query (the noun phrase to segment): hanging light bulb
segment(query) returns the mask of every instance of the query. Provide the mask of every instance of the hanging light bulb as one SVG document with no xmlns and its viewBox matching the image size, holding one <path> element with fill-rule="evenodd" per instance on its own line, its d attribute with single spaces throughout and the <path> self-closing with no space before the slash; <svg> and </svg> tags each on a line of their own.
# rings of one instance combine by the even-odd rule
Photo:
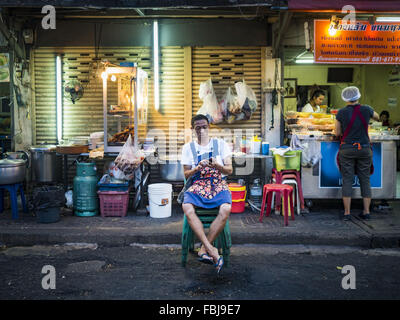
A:
<svg viewBox="0 0 400 320">
<path fill-rule="evenodd" d="M 115 82 L 116 80 L 116 76 L 114 75 L 111 76 L 111 81 Z"/>
</svg>

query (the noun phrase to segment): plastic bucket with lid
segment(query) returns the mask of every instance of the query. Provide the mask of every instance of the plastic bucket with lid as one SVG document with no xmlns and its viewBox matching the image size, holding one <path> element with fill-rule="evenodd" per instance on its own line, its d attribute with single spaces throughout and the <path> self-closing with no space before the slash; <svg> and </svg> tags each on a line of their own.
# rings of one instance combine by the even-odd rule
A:
<svg viewBox="0 0 400 320">
<path fill-rule="evenodd" d="M 246 190 L 246 186 L 243 186 L 237 183 L 230 183 L 228 186 L 232 196 L 232 200 L 231 213 L 240 213 L 244 212 L 245 208 Z"/>
<path fill-rule="evenodd" d="M 155 218 L 166 218 L 171 216 L 172 189 L 172 184 L 158 183 L 148 185 L 148 191 L 149 205 L 150 217 Z"/>
</svg>

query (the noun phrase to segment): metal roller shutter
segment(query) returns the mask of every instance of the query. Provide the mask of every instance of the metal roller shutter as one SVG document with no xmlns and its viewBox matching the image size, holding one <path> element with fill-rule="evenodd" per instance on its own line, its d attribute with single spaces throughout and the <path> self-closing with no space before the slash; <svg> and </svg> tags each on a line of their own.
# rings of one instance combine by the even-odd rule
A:
<svg viewBox="0 0 400 320">
<path fill-rule="evenodd" d="M 34 58 L 35 81 L 36 85 L 35 98 L 36 104 L 35 109 L 36 143 L 48 142 L 56 143 L 56 120 L 55 105 L 56 101 L 55 74 L 55 57 L 57 53 L 62 55 L 63 71 L 63 87 L 70 80 L 79 80 L 84 86 L 84 96 L 74 104 L 68 99 L 63 99 L 63 138 L 70 138 L 77 136 L 89 135 L 90 133 L 103 130 L 103 119 L 102 84 L 100 76 L 97 71 L 97 67 L 103 59 L 115 64 L 126 61 L 137 62 L 139 66 L 151 75 L 150 47 L 108 48 L 98 50 L 97 57 L 94 47 L 66 48 L 46 48 L 35 49 Z M 109 103 L 113 104 L 116 99 L 116 87 L 109 91 Z M 152 85 L 150 80 L 149 87 L 149 101 L 152 101 Z M 139 136 L 144 137 L 144 129 L 139 128 Z"/>
<path fill-rule="evenodd" d="M 193 115 L 195 115 L 202 105 L 202 101 L 199 97 L 199 92 L 200 84 L 210 78 L 212 79 L 214 89 L 219 101 L 229 86 L 234 87 L 235 82 L 244 80 L 254 91 L 257 97 L 257 109 L 250 120 L 235 122 L 231 124 L 224 123 L 211 126 L 211 130 L 222 130 L 221 135 L 225 137 L 229 131 L 233 133 L 233 129 L 243 129 L 243 135 L 245 135 L 245 129 L 253 129 L 256 135 L 261 136 L 261 47 L 193 47 L 192 64 L 193 108 Z"/>
</svg>

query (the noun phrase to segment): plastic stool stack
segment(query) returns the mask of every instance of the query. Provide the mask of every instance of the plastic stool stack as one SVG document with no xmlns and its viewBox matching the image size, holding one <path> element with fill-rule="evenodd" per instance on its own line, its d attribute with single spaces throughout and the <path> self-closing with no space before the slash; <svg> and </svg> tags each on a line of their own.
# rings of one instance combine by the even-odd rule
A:
<svg viewBox="0 0 400 320">
<path fill-rule="evenodd" d="M 303 211 L 304 207 L 304 199 L 302 189 L 301 179 L 300 175 L 300 171 L 294 170 L 286 170 L 278 171 L 274 168 L 273 170 L 272 168 L 272 178 L 276 180 L 274 181 L 278 184 L 283 184 L 284 180 L 288 179 L 292 179 L 296 180 L 298 196 L 299 196 L 300 203 L 300 207 Z M 277 209 L 279 212 L 280 208 L 280 197 L 281 196 L 277 195 L 276 202 Z"/>
<path fill-rule="evenodd" d="M 189 251 L 194 252 L 195 235 L 188 222 L 184 214 L 184 218 L 181 244 L 182 242 L 182 250 L 181 263 L 183 267 L 186 267 L 187 257 Z M 226 223 L 224 228 L 218 236 L 213 245 L 219 249 L 222 249 L 222 253 L 224 261 L 224 266 L 229 266 L 230 249 L 232 245 L 230 229 L 229 224 L 229 218 Z M 204 209 L 198 208 L 194 210 L 202 223 L 204 228 L 209 228 L 212 223 L 217 216 L 219 212 L 219 208 L 211 209 Z"/>
<path fill-rule="evenodd" d="M 263 188 L 263 197 L 260 215 L 259 221 L 262 222 L 263 217 L 265 208 L 265 204 L 267 203 L 266 214 L 268 217 L 271 211 L 271 207 L 272 199 L 275 193 L 280 196 L 278 197 L 283 196 L 284 202 L 284 225 L 288 227 L 288 212 L 289 206 L 292 213 L 294 212 L 293 201 L 293 187 L 289 185 L 283 184 L 266 184 Z M 294 219 L 294 214 L 290 214 L 293 221 Z"/>
<path fill-rule="evenodd" d="M 4 195 L 4 190 L 6 190 L 10 193 L 12 212 L 12 219 L 18 219 L 18 204 L 17 199 L 18 191 L 20 191 L 21 200 L 23 208 L 23 213 L 28 213 L 28 210 L 26 205 L 24 193 L 22 184 L 20 183 L 15 183 L 17 184 L 0 185 L 0 213 L 2 213 L 4 209 L 4 204 L 3 206 L 4 200 L 3 201 Z"/>
<path fill-rule="evenodd" d="M 299 187 L 298 182 L 295 175 L 291 174 L 285 174 L 287 175 L 283 175 L 283 180 L 282 178 L 281 184 L 285 184 L 294 185 L 296 189 L 296 200 L 297 214 L 300 215 L 301 210 L 301 206 L 299 194 Z M 272 181 L 273 183 L 277 183 L 274 174 L 272 177 Z M 272 208 L 274 208 L 274 199 L 272 199 Z M 280 211 L 278 210 L 277 210 L 278 212 Z"/>
</svg>

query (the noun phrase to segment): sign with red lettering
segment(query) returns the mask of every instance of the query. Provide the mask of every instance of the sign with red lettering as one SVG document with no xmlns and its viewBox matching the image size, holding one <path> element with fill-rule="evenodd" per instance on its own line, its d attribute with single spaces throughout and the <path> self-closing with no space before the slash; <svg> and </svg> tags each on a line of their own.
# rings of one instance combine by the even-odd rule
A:
<svg viewBox="0 0 400 320">
<path fill-rule="evenodd" d="M 336 64 L 400 64 L 400 23 L 379 23 L 371 24 L 365 21 L 358 21 L 353 24 L 339 24 L 336 30 L 332 27 L 329 20 L 314 20 L 314 59 L 315 63 Z"/>
</svg>

